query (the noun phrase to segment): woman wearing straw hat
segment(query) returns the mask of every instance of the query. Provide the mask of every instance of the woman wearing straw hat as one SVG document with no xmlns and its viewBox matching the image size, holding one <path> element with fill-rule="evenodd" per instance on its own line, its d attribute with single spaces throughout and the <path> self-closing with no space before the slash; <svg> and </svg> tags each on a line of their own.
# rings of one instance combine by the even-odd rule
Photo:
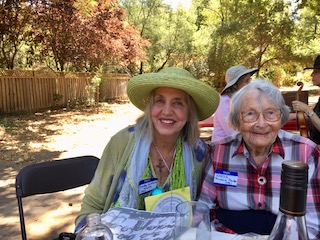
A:
<svg viewBox="0 0 320 240">
<path fill-rule="evenodd" d="M 127 88 L 127 94 L 131 102 L 138 108 L 145 112 L 137 120 L 136 124 L 123 129 L 112 137 L 104 150 L 94 178 L 85 191 L 80 213 L 76 221 L 77 229 L 84 224 L 86 215 L 93 212 L 104 213 L 110 208 L 118 206 L 139 209 L 145 209 L 144 197 L 187 187 L 190 188 L 190 199 L 195 201 L 200 189 L 202 174 L 208 149 L 208 145 L 199 137 L 198 121 L 205 119 L 213 114 L 219 103 L 219 95 L 216 90 L 200 80 L 195 79 L 191 73 L 181 68 L 169 67 L 155 73 L 149 73 L 136 76 L 129 80 Z"/>
<path fill-rule="evenodd" d="M 317 103 L 313 109 L 306 104 L 300 101 L 296 100 L 292 102 L 292 106 L 294 111 L 301 111 L 305 113 L 308 116 L 309 120 L 309 128 L 308 126 L 310 138 L 309 136 L 309 138 L 319 145 L 320 143 L 320 97 Z M 320 55 L 318 55 L 315 60 L 314 65 L 315 66 L 311 67 L 305 68 L 305 70 L 309 69 L 313 69 L 313 70 L 311 74 L 313 85 L 318 86 L 320 87 Z"/>
<path fill-rule="evenodd" d="M 233 66 L 229 68 L 226 72 L 225 81 L 226 81 L 226 85 L 221 93 L 220 102 L 218 107 L 214 115 L 214 129 L 212 133 L 211 141 L 213 142 L 236 133 L 238 132 L 228 127 L 228 116 L 230 109 L 230 100 L 233 94 L 251 81 L 251 76 L 259 70 L 256 68 L 246 69 L 245 67 L 240 65 L 241 66 Z"/>
</svg>

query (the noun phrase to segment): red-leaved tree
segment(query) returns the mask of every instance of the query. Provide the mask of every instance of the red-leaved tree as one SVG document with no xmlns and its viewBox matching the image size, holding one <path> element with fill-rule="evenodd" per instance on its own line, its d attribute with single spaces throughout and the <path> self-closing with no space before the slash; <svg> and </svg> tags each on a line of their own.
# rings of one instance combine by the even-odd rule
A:
<svg viewBox="0 0 320 240">
<path fill-rule="evenodd" d="M 116 64 L 127 67 L 140 60 L 145 59 L 145 48 L 149 43 L 140 37 L 138 32 L 133 28 L 125 23 L 123 10 L 117 6 L 117 2 L 109 1 L 97 1 L 97 4 L 89 9 L 89 14 L 85 14 L 79 9 L 75 7 L 76 0 L 54 0 L 52 1 L 39 1 L 35 10 L 37 13 L 37 21 L 35 21 L 35 37 L 41 44 L 41 54 L 47 58 L 53 59 L 56 69 L 60 71 L 68 70 L 87 71 L 92 71 L 102 64 Z"/>
<path fill-rule="evenodd" d="M 14 65 L 17 55 L 21 48 L 26 43 L 31 40 L 31 35 L 30 24 L 33 19 L 33 15 L 30 9 L 32 4 L 28 1 L 21 1 L 5 0 L 0 2 L 0 67 L 9 69 L 13 69 Z"/>
</svg>

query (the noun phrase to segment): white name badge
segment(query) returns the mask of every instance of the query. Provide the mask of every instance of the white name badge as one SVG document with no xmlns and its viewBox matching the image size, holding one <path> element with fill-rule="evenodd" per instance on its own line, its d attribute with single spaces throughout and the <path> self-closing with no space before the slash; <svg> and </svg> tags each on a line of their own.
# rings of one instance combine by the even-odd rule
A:
<svg viewBox="0 0 320 240">
<path fill-rule="evenodd" d="M 158 179 L 156 178 L 151 178 L 149 179 L 141 180 L 139 183 L 139 195 L 149 192 L 156 188 L 157 186 Z"/>
<path fill-rule="evenodd" d="M 238 174 L 237 172 L 233 172 L 221 170 L 216 170 L 214 177 L 214 183 L 220 185 L 235 187 L 237 186 Z"/>
</svg>

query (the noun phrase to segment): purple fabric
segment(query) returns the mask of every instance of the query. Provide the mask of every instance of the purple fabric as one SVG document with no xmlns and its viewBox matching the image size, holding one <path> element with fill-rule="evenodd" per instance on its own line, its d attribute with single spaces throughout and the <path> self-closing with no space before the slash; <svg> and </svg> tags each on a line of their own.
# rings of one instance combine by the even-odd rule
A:
<svg viewBox="0 0 320 240">
<path fill-rule="evenodd" d="M 212 137 L 211 142 L 216 141 L 223 138 L 234 134 L 238 132 L 228 127 L 228 116 L 230 109 L 230 97 L 226 95 L 221 95 L 220 98 L 220 102 L 218 107 L 215 113 L 214 114 L 214 128 L 212 133 Z"/>
</svg>

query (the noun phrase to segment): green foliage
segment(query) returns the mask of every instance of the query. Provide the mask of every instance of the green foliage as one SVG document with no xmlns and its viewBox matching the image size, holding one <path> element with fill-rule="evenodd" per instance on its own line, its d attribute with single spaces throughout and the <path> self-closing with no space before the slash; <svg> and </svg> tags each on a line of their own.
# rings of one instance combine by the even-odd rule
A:
<svg viewBox="0 0 320 240">
<path fill-rule="evenodd" d="M 212 32 L 212 40 L 213 44 L 209 53 L 209 66 L 210 72 L 216 73 L 213 80 L 217 86 L 224 86 L 224 73 L 226 69 L 233 65 L 243 65 L 247 67 L 257 67 L 262 70 L 268 68 L 273 65 L 280 65 L 293 55 L 291 47 L 290 41 L 294 32 L 293 25 L 293 20 L 290 19 L 289 14 L 288 5 L 281 1 L 266 1 L 220 1 L 220 6 L 216 1 L 212 1 L 213 14 L 217 16 L 211 19 L 217 27 Z"/>
<path fill-rule="evenodd" d="M 19 53 L 22 46 L 32 40 L 31 35 L 32 30 L 30 26 L 34 19 L 34 15 L 32 13 L 30 5 L 25 3 L 28 1 L 1 1 L 0 4 L 0 67 L 9 69 L 13 69 L 15 64 L 15 60 Z"/>
<path fill-rule="evenodd" d="M 97 87 L 100 80 L 99 66 L 104 66 L 104 72 L 128 72 L 133 75 L 141 72 L 157 71 L 166 66 L 179 66 L 188 69 L 198 78 L 208 82 L 219 89 L 225 86 L 224 74 L 226 70 L 233 65 L 240 65 L 259 68 L 259 75 L 281 85 L 289 85 L 304 77 L 307 82 L 309 77 L 303 75 L 303 68 L 312 65 L 316 55 L 320 54 L 320 36 L 319 32 L 320 10 L 318 0 L 302 1 L 272 0 L 193 0 L 191 10 L 180 7 L 175 9 L 160 0 L 58 0 L 54 1 L 35 1 L 36 5 L 26 4 L 27 1 L 3 1 L 0 5 L 0 49 L 0 67 L 7 68 L 19 67 L 24 68 L 48 66 L 62 71 L 67 70 L 96 72 L 88 91 Z"/>
<path fill-rule="evenodd" d="M 15 118 L 5 117 L 1 117 L 0 115 L 0 127 L 2 127 L 6 129 L 12 129 L 16 127 L 17 126 L 17 122 L 16 122 Z"/>
<path fill-rule="evenodd" d="M 268 70 L 270 71 L 265 71 L 263 77 L 269 80 L 275 85 L 279 87 L 286 85 L 289 86 L 294 84 L 292 83 L 290 83 L 289 78 L 288 80 L 287 75 L 283 69 L 279 67 L 273 67 L 273 69 Z"/>
<path fill-rule="evenodd" d="M 64 96 L 58 93 L 54 93 L 53 96 L 53 101 L 58 103 L 62 98 Z"/>
<path fill-rule="evenodd" d="M 90 16 L 92 16 L 92 10 L 96 7 L 98 6 L 98 2 L 94 0 L 89 0 L 85 1 L 81 0 L 75 0 L 74 6 L 75 8 L 80 10 L 82 14 L 89 17 Z"/>
<path fill-rule="evenodd" d="M 194 39 L 193 32 L 194 34 L 196 28 L 194 24 L 195 19 L 183 8 L 173 9 L 159 0 L 134 1 L 124 0 L 121 3 L 127 15 L 127 19 L 130 24 L 134 24 L 140 31 L 141 36 L 149 40 L 151 44 L 148 49 L 148 59 L 141 64 L 140 72 L 156 71 L 167 65 L 168 66 L 172 65 L 184 67 L 189 66 L 192 62 L 195 55 L 195 51 L 193 43 Z"/>
<path fill-rule="evenodd" d="M 318 54 L 319 54 L 320 50 L 320 36 L 319 38 L 320 32 L 319 26 L 320 22 L 320 15 L 314 14 L 313 11 L 310 11 L 310 8 L 305 8 L 300 10 L 300 18 L 297 25 L 297 29 L 298 33 L 295 38 L 296 43 L 297 47 L 296 51 L 298 55 L 303 57 L 310 58 L 310 56 L 314 56 Z"/>
<path fill-rule="evenodd" d="M 89 95 L 89 97 L 87 101 L 87 105 L 91 105 L 91 106 L 96 104 L 95 99 L 95 95 L 97 91 L 98 93 L 98 89 L 103 79 L 105 79 L 104 77 L 106 72 L 105 71 L 105 66 L 102 65 L 98 67 L 96 72 L 94 76 L 91 79 L 90 84 L 88 84 L 85 88 L 87 92 Z"/>
</svg>

